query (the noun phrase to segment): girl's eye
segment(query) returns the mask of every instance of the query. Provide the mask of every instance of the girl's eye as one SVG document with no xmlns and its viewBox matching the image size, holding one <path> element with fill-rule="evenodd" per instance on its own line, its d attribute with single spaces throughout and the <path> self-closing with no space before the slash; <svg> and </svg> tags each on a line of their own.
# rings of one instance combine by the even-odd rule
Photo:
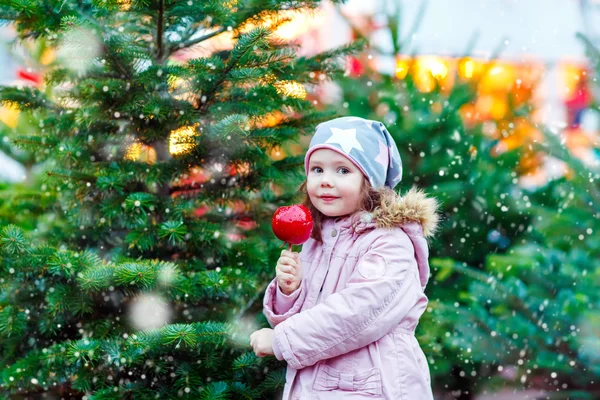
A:
<svg viewBox="0 0 600 400">
<path fill-rule="evenodd" d="M 351 171 L 347 168 L 343 167 L 338 169 L 338 173 L 340 171 L 342 171 L 343 174 L 346 174 L 350 172 Z M 312 171 L 316 173 L 321 173 L 322 171 L 323 170 L 319 167 L 314 167 L 313 166 Z"/>
</svg>

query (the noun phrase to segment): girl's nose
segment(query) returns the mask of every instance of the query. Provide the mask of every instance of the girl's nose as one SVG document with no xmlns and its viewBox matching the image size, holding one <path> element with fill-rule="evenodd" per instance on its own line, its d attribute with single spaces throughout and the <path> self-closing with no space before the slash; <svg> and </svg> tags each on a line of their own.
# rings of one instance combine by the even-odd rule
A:
<svg viewBox="0 0 600 400">
<path fill-rule="evenodd" d="M 331 180 L 328 176 L 324 175 L 321 180 L 321 186 L 332 186 L 331 184 Z"/>
</svg>

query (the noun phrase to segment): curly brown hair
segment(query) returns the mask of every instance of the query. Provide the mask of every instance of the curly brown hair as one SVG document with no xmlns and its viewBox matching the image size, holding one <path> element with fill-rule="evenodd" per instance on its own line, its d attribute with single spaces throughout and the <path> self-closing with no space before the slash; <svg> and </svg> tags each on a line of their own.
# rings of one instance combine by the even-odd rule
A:
<svg viewBox="0 0 600 400">
<path fill-rule="evenodd" d="M 362 211 L 373 212 L 381 203 L 382 195 L 382 191 L 377 189 L 373 188 L 367 178 L 363 176 L 363 179 L 361 187 L 361 200 L 357 212 Z M 302 204 L 310 210 L 313 220 L 313 229 L 311 235 L 311 237 L 319 242 L 322 242 L 322 225 L 325 220 L 333 217 L 329 217 L 320 212 L 312 203 L 307 191 L 307 179 L 301 185 L 299 190 L 304 194 L 304 198 Z"/>
</svg>

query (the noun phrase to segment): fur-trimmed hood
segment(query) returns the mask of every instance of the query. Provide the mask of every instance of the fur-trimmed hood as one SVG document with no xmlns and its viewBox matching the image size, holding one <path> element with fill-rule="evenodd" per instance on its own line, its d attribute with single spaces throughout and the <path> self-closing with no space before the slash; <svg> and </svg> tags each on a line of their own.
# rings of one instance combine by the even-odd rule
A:
<svg viewBox="0 0 600 400">
<path fill-rule="evenodd" d="M 433 237 L 438 227 L 439 217 L 437 213 L 438 203 L 436 199 L 427 196 L 423 190 L 412 187 L 406 194 L 402 196 L 390 189 L 383 190 L 382 193 L 381 205 L 371 213 L 376 227 L 385 228 L 399 227 L 410 222 L 417 222 L 421 225 L 424 238 Z"/>
<path fill-rule="evenodd" d="M 418 235 L 426 239 L 433 237 L 437 231 L 439 220 L 439 216 L 437 212 L 438 207 L 438 203 L 436 199 L 428 197 L 423 190 L 413 187 L 404 195 L 397 194 L 394 190 L 387 188 L 380 189 L 381 195 L 381 201 L 379 206 L 372 212 L 362 211 L 356 213 L 350 218 L 348 223 L 357 234 L 375 228 L 401 228 L 409 233 L 413 236 Z"/>
</svg>

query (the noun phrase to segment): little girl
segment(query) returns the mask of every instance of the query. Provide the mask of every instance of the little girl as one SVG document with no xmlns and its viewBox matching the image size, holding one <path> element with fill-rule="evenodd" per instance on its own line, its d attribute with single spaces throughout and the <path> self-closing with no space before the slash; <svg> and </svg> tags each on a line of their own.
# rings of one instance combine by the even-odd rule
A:
<svg viewBox="0 0 600 400">
<path fill-rule="evenodd" d="M 342 117 L 321 124 L 317 127 L 305 159 L 306 182 L 301 186 L 306 195 L 304 204 L 311 210 L 314 222 L 312 237 L 303 245 L 300 255 L 284 250 L 276 268 L 277 276 L 268 286 L 264 299 L 264 312 L 272 328 L 261 329 L 251 334 L 251 344 L 257 356 L 272 355 L 287 362 L 286 382 L 283 395 L 283 400 L 318 399 L 359 399 L 376 397 L 386 399 L 433 399 L 428 364 L 414 334 L 418 322 L 428 303 L 424 290 L 429 277 L 428 250 L 426 239 L 434 234 L 438 222 L 437 201 L 412 188 L 403 198 L 392 190 L 401 181 L 402 171 L 400 155 L 394 141 L 382 123 L 355 117 Z"/>
</svg>

